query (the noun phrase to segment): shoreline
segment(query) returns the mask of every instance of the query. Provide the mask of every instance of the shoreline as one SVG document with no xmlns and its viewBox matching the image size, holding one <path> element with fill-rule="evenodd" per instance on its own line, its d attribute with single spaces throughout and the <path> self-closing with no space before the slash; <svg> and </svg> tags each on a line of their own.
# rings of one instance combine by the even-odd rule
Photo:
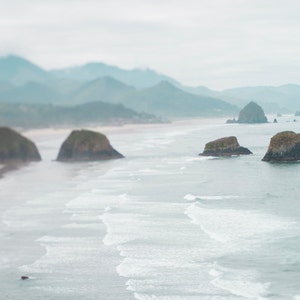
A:
<svg viewBox="0 0 300 300">
<path fill-rule="evenodd" d="M 33 138 L 42 134 L 69 134 L 73 130 L 77 130 L 86 129 L 91 130 L 98 131 L 104 134 L 125 134 L 134 131 L 134 132 L 146 129 L 153 129 L 155 130 L 159 128 L 168 128 L 185 125 L 190 125 L 209 122 L 214 121 L 218 122 L 222 120 L 225 125 L 226 118 L 222 117 L 216 117 L 214 118 L 194 118 L 178 119 L 171 121 L 167 123 L 136 123 L 120 125 L 96 125 L 76 126 L 72 126 L 60 128 L 50 127 L 42 128 L 23 129 L 19 131 L 26 136 Z"/>
<path fill-rule="evenodd" d="M 175 128 L 178 126 L 191 126 L 198 125 L 202 123 L 218 123 L 222 124 L 225 122 L 226 118 L 217 117 L 219 118 L 197 118 L 177 119 L 172 121 L 168 123 L 138 123 L 119 125 L 96 125 L 78 126 L 74 126 L 59 128 L 52 127 L 42 128 L 21 129 L 16 130 L 26 137 L 33 141 L 39 149 L 39 144 L 43 144 L 53 137 L 61 139 L 61 141 L 57 144 L 61 144 L 73 130 L 77 130 L 86 129 L 95 131 L 100 132 L 104 134 L 108 137 L 112 135 L 120 135 L 139 132 L 147 130 L 147 131 L 151 130 L 155 131 L 160 130 Z M 18 170 L 24 166 L 28 165 L 30 163 L 22 163 L 10 162 L 12 163 L 0 164 L 0 179 L 4 177 L 9 172 Z"/>
</svg>

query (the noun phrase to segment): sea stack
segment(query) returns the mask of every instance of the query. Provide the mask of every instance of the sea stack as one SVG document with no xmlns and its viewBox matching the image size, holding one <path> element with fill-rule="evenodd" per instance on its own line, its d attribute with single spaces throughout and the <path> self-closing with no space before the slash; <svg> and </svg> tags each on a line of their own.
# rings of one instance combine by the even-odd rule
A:
<svg viewBox="0 0 300 300">
<path fill-rule="evenodd" d="M 252 101 L 249 103 L 240 111 L 237 123 L 267 123 L 268 121 L 262 108 L 262 107 L 255 103 L 255 102 Z"/>
<path fill-rule="evenodd" d="M 272 137 L 267 151 L 265 155 L 262 160 L 269 162 L 285 162 L 300 161 L 300 134 L 296 134 L 295 132 L 289 131 L 285 131 L 278 133 Z"/>
<path fill-rule="evenodd" d="M 229 137 L 224 137 L 210 142 L 206 144 L 203 153 L 199 154 L 201 156 L 216 156 L 220 157 L 224 156 L 243 155 L 253 154 L 252 153 L 249 149 L 240 146 L 235 136 L 231 136 Z"/>
<path fill-rule="evenodd" d="M 124 156 L 115 150 L 111 145 L 109 141 L 106 136 L 101 133 L 93 131 L 87 130 L 74 130 L 63 143 L 60 149 L 59 153 L 57 157 L 57 161 L 64 161 L 68 162 L 79 161 L 93 161 L 114 159 L 123 158 Z"/>
<path fill-rule="evenodd" d="M 34 161 L 40 161 L 41 157 L 37 148 L 33 142 L 15 131 L 9 128 L 5 127 L 0 127 L 0 163 L 4 164 L 11 163 L 20 163 Z"/>
</svg>

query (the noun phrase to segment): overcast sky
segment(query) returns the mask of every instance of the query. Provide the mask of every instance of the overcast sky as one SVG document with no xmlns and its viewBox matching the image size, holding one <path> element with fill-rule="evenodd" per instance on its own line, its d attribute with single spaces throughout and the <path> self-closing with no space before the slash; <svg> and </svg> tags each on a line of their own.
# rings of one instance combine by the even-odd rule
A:
<svg viewBox="0 0 300 300">
<path fill-rule="evenodd" d="M 92 61 L 99 61 L 128 69 L 135 68 L 150 68 L 175 78 L 184 84 L 196 86 L 201 85 L 216 89 L 220 89 L 241 86 L 266 85 L 279 85 L 289 83 L 300 83 L 300 0 L 8 0 L 0 0 L 0 55 L 15 54 L 23 56 L 47 69 L 78 65 Z"/>
</svg>

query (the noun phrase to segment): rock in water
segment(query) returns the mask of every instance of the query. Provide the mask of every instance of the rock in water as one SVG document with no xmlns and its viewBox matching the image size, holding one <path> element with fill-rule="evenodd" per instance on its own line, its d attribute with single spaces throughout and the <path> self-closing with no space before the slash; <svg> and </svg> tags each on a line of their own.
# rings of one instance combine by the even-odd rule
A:
<svg viewBox="0 0 300 300">
<path fill-rule="evenodd" d="M 259 105 L 252 101 L 249 103 L 240 111 L 238 119 L 238 123 L 267 123 L 268 121 L 265 115 L 263 110 Z"/>
<path fill-rule="evenodd" d="M 64 142 L 61 147 L 56 161 L 90 161 L 105 160 L 112 159 L 123 158 L 124 156 L 118 152 L 111 146 L 109 141 L 106 136 L 98 132 L 87 130 L 76 130 L 72 131 L 68 138 Z"/>
<path fill-rule="evenodd" d="M 271 138 L 270 144 L 266 153 L 262 160 L 270 162 L 285 162 L 296 161 L 300 160 L 300 134 L 296 134 L 295 132 L 289 131 L 284 131 L 277 134 Z"/>
<path fill-rule="evenodd" d="M 241 155 L 245 155 L 252 154 L 252 152 L 246 148 L 240 146 L 235 136 L 229 136 L 231 137 L 226 137 L 215 140 L 208 143 L 205 146 L 204 152 L 198 155 L 207 156 L 224 156 Z"/>
<path fill-rule="evenodd" d="M 15 131 L 9 128 L 5 127 L 0 127 L 0 163 L 13 163 L 35 161 L 40 161 L 41 157 L 35 144 L 31 141 Z"/>
</svg>

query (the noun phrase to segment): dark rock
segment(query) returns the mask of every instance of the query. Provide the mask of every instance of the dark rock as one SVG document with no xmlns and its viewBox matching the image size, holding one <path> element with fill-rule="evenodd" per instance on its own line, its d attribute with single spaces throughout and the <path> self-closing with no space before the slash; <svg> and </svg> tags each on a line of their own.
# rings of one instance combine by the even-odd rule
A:
<svg viewBox="0 0 300 300">
<path fill-rule="evenodd" d="M 118 152 L 111 146 L 109 141 L 106 136 L 98 132 L 87 130 L 76 130 L 71 132 L 69 136 L 64 142 L 61 147 L 56 161 L 92 161 L 114 159 L 123 158 L 124 156 Z"/>
<path fill-rule="evenodd" d="M 29 276 L 21 276 L 21 280 L 28 280 L 29 278 Z"/>
<path fill-rule="evenodd" d="M 278 122 L 276 118 L 275 117 L 273 123 L 278 123 Z"/>
<path fill-rule="evenodd" d="M 296 134 L 295 132 L 289 131 L 285 131 L 278 133 L 272 137 L 267 151 L 265 155 L 262 160 L 270 162 L 285 162 L 296 161 L 300 160 L 300 134 Z"/>
<path fill-rule="evenodd" d="M 0 127 L 0 163 L 13 163 L 35 161 L 40 161 L 41 157 L 34 143 L 28 139 L 11 129 L 6 127 Z"/>
<path fill-rule="evenodd" d="M 240 146 L 238 142 L 236 137 L 232 136 L 228 137 L 226 137 L 215 140 L 208 143 L 205 146 L 204 152 L 198 155 L 207 156 L 224 156 L 241 155 L 245 155 L 252 154 L 252 152 L 246 148 Z"/>
<path fill-rule="evenodd" d="M 237 123 L 237 121 L 234 117 L 233 119 L 229 119 L 225 122 L 228 124 L 232 124 Z"/>
<path fill-rule="evenodd" d="M 267 123 L 268 121 L 265 115 L 263 110 L 259 105 L 252 101 L 249 103 L 240 111 L 238 119 L 238 123 Z"/>
</svg>

